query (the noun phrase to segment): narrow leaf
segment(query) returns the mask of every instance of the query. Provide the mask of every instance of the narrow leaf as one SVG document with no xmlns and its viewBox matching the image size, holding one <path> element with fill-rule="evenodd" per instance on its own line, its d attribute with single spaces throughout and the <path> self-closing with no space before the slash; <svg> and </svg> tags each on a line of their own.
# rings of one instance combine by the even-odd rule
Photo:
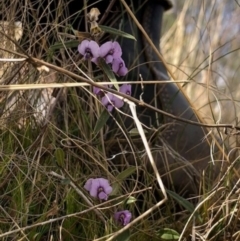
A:
<svg viewBox="0 0 240 241">
<path fill-rule="evenodd" d="M 64 48 L 73 48 L 78 46 L 80 42 L 77 40 L 70 40 L 72 41 L 68 41 L 61 43 L 63 42 L 57 42 L 52 45 L 51 47 L 50 45 L 50 50 L 54 51 L 57 50 Z"/>
<path fill-rule="evenodd" d="M 133 167 L 130 167 L 126 169 L 119 174 L 118 174 L 116 178 L 118 179 L 116 180 L 123 181 L 132 174 L 136 171 L 136 167 L 135 166 L 131 166 Z"/>
<path fill-rule="evenodd" d="M 54 155 L 56 159 L 58 165 L 62 167 L 63 167 L 64 162 L 65 158 L 65 154 L 63 150 L 61 148 L 57 148 L 55 151 Z"/>
<path fill-rule="evenodd" d="M 106 62 L 102 59 L 100 59 L 99 64 L 100 62 L 100 66 L 104 72 L 107 76 L 110 81 L 114 83 L 113 84 L 117 90 L 118 91 L 119 91 L 119 87 L 117 83 L 116 83 L 117 81 L 113 72 L 108 64 L 106 64 Z"/>
<path fill-rule="evenodd" d="M 106 123 L 109 117 L 109 114 L 107 110 L 105 109 L 104 109 L 99 118 L 94 128 L 94 133 L 97 134 L 103 127 Z"/>
<path fill-rule="evenodd" d="M 191 213 L 194 212 L 194 205 L 187 200 L 182 197 L 176 193 L 167 189 L 166 188 L 166 192 L 181 205 L 187 210 Z"/>
<path fill-rule="evenodd" d="M 99 25 L 99 26 L 101 29 L 102 30 L 105 32 L 113 34 L 117 36 L 119 36 L 135 40 L 136 42 L 136 38 L 132 35 L 122 31 L 118 30 L 114 28 L 109 27 L 107 26 Z"/>
<path fill-rule="evenodd" d="M 112 185 L 113 189 L 111 195 L 116 195 L 118 192 L 120 190 L 122 181 L 126 180 L 125 179 L 136 171 L 136 167 L 130 167 L 128 168 L 122 172 L 118 174 L 116 178 L 118 180 Z"/>
</svg>

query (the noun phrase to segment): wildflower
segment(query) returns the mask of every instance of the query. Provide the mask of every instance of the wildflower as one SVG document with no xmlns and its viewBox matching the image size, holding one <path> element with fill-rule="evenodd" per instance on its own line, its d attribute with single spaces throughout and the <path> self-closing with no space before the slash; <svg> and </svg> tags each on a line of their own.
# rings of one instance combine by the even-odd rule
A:
<svg viewBox="0 0 240 241">
<path fill-rule="evenodd" d="M 78 49 L 79 53 L 83 55 L 86 60 L 94 58 L 98 58 L 99 56 L 99 45 L 94 41 L 84 40 L 79 44 Z"/>
<path fill-rule="evenodd" d="M 96 95 L 100 95 L 100 97 L 103 93 L 104 94 L 102 90 L 103 89 L 101 89 L 97 87 L 93 86 L 93 93 Z"/>
<path fill-rule="evenodd" d="M 108 199 L 108 195 L 112 192 L 112 188 L 110 185 L 108 180 L 103 178 L 94 178 L 96 179 L 90 178 L 90 179 L 89 178 L 84 186 L 84 188 L 89 192 L 92 197 L 96 197 L 100 199 L 101 200 L 106 200 Z"/>
<path fill-rule="evenodd" d="M 112 63 L 114 58 L 120 58 L 122 54 L 122 50 L 118 42 L 114 41 L 115 42 L 109 41 L 100 46 L 100 51 L 99 53 L 100 57 L 104 58 L 107 64 Z"/>
<path fill-rule="evenodd" d="M 114 58 L 112 64 L 112 68 L 113 72 L 120 76 L 124 76 L 128 73 L 128 69 L 127 69 L 123 60 L 120 56 L 119 58 Z"/>
<path fill-rule="evenodd" d="M 122 211 L 120 211 L 115 213 L 114 216 L 115 221 L 120 223 L 123 226 L 127 225 L 130 221 L 132 217 L 132 215 L 130 211 L 126 210 Z"/>
<path fill-rule="evenodd" d="M 103 90 L 97 87 L 93 86 L 93 93 L 98 96 L 103 97 L 105 94 Z M 110 88 L 114 85 L 113 84 L 110 84 L 106 85 L 103 86 Z"/>
<path fill-rule="evenodd" d="M 111 112 L 112 111 L 114 107 L 121 108 L 124 104 L 124 102 L 116 96 L 111 93 L 107 93 L 102 99 L 101 101 L 104 106 L 106 107 L 109 112 Z"/>
<path fill-rule="evenodd" d="M 129 84 L 122 84 L 124 85 L 120 86 L 119 90 L 120 92 L 131 96 L 131 85 Z"/>
</svg>

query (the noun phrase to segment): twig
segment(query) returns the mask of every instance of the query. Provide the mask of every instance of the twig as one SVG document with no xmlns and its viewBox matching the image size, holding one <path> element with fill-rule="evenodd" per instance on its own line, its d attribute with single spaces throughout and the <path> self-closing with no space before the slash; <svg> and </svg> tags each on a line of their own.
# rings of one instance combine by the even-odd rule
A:
<svg viewBox="0 0 240 241">
<path fill-rule="evenodd" d="M 118 200 L 123 198 L 129 196 L 129 194 L 124 194 L 124 195 L 117 197 L 113 199 L 97 205 L 88 209 L 82 211 L 62 216 L 57 218 L 53 218 L 43 222 L 37 223 L 23 227 L 18 228 L 4 233 L 0 234 L 0 238 L 2 238 L 10 235 L 15 233 L 22 232 L 26 230 L 40 226 L 44 226 L 44 225 L 60 221 L 65 219 L 68 218 L 74 217 L 85 214 L 95 209 L 100 208 L 103 206 L 104 206 Z M 151 188 L 147 188 L 134 192 L 133 193 L 133 194 L 142 193 L 142 192 L 150 189 Z"/>
<path fill-rule="evenodd" d="M 22 62 L 26 60 L 26 58 L 0 58 L 0 63 L 1 61 L 4 62 Z"/>
<path fill-rule="evenodd" d="M 238 130 L 240 130 L 240 126 L 235 126 L 231 124 L 206 124 L 198 122 L 193 121 L 179 117 L 178 117 L 167 112 L 161 110 L 155 107 L 137 99 L 126 94 L 124 94 L 113 89 L 108 88 L 96 82 L 91 81 L 88 79 L 80 76 L 67 70 L 57 66 L 36 58 L 31 57 L 31 58 L 26 60 L 34 66 L 44 65 L 56 71 L 78 80 L 82 81 L 96 87 L 108 92 L 118 95 L 124 98 L 129 100 L 138 105 L 140 105 L 152 110 L 158 113 L 166 116 L 172 119 L 182 122 L 198 126 L 212 128 L 228 128 Z M 16 53 L 18 55 L 26 58 L 28 57 L 22 54 Z"/>
</svg>

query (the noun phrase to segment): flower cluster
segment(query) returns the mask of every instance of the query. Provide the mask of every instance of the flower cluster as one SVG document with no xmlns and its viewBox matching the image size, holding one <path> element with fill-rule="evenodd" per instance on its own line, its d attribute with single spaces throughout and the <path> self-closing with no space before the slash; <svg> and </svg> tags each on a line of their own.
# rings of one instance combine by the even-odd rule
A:
<svg viewBox="0 0 240 241">
<path fill-rule="evenodd" d="M 125 76 L 128 71 L 122 58 L 121 59 L 122 54 L 122 50 L 118 42 L 114 41 L 109 41 L 103 44 L 99 47 L 98 43 L 92 40 L 83 40 L 78 47 L 79 53 L 83 55 L 84 59 L 89 60 L 97 64 L 99 58 L 104 59 L 107 64 L 111 64 L 113 72 L 119 76 Z M 119 98 L 111 93 L 106 93 L 99 88 L 93 87 L 93 93 L 100 97 L 102 103 L 107 109 L 110 113 L 114 107 L 121 108 L 124 104 L 123 100 Z M 119 89 L 119 92 L 129 95 L 131 95 L 131 85 L 127 84 L 123 84 Z M 110 88 L 113 86 L 109 83 L 108 87 Z"/>
<path fill-rule="evenodd" d="M 89 192 L 91 196 L 97 198 L 101 200 L 107 200 L 109 195 L 112 191 L 112 187 L 110 185 L 108 180 L 103 178 L 94 178 L 96 179 L 91 178 L 89 179 L 88 179 L 84 186 L 85 189 Z M 117 223 L 119 223 L 123 226 L 127 225 L 130 221 L 132 217 L 132 216 L 131 212 L 127 210 L 122 210 L 124 211 L 119 211 L 114 214 L 114 218 Z"/>
<path fill-rule="evenodd" d="M 122 55 L 122 50 L 118 42 L 114 41 L 109 41 L 103 44 L 99 47 L 98 43 L 92 40 L 84 40 L 78 45 L 78 50 L 81 55 L 83 55 L 84 59 L 90 60 L 95 63 L 97 64 L 98 62 L 98 58 L 103 58 L 106 62 L 107 64 L 111 64 L 113 72 L 119 76 L 124 76 L 128 73 L 128 69 L 127 69 L 123 60 L 121 57 Z"/>
<path fill-rule="evenodd" d="M 120 108 L 124 105 L 124 101 L 113 94 L 108 92 L 109 93 L 104 93 L 100 88 L 94 87 L 93 88 L 93 93 L 101 97 L 101 101 L 102 103 L 107 109 L 110 113 L 112 111 L 114 107 L 119 108 Z M 131 95 L 131 85 L 129 84 L 122 84 L 124 85 L 120 86 L 119 91 L 121 93 L 128 94 L 126 95 Z M 108 87 L 112 88 L 112 85 L 108 85 Z"/>
</svg>

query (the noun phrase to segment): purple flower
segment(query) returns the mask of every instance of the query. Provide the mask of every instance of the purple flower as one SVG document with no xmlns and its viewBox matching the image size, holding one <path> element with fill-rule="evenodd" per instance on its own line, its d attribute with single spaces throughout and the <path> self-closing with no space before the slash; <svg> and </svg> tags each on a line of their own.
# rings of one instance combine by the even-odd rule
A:
<svg viewBox="0 0 240 241">
<path fill-rule="evenodd" d="M 112 63 L 114 58 L 120 58 L 122 54 L 122 50 L 118 42 L 114 41 L 115 42 L 109 41 L 100 46 L 100 51 L 99 53 L 100 57 L 104 58 L 107 64 Z"/>
<path fill-rule="evenodd" d="M 131 96 L 131 85 L 129 84 L 123 84 L 119 89 L 120 92 Z"/>
<path fill-rule="evenodd" d="M 127 69 L 123 60 L 120 56 L 119 58 L 114 58 L 112 64 L 112 68 L 113 72 L 120 76 L 124 76 L 128 73 L 128 69 Z"/>
<path fill-rule="evenodd" d="M 96 95 L 100 95 L 100 97 L 103 93 L 104 94 L 102 90 L 103 89 L 101 89 L 97 87 L 93 86 L 93 93 Z"/>
<path fill-rule="evenodd" d="M 90 178 L 90 179 L 89 178 L 84 186 L 84 188 L 89 192 L 92 197 L 96 197 L 100 199 L 101 200 L 106 200 L 108 199 L 108 195 L 112 192 L 112 188 L 110 185 L 108 180 L 103 178 L 94 178 L 96 179 Z"/>
<path fill-rule="evenodd" d="M 101 101 L 104 106 L 106 107 L 109 112 L 111 112 L 112 111 L 114 107 L 121 108 L 124 104 L 124 102 L 120 99 L 111 93 L 107 93 L 102 99 Z"/>
<path fill-rule="evenodd" d="M 79 44 L 78 49 L 79 53 L 83 55 L 86 60 L 94 58 L 98 58 L 99 56 L 99 45 L 94 41 L 84 40 Z"/>
<path fill-rule="evenodd" d="M 100 88 L 93 86 L 93 93 L 98 96 L 103 97 L 105 95 L 104 91 Z M 106 85 L 103 86 L 110 88 L 114 85 L 113 84 L 110 84 Z"/>
<path fill-rule="evenodd" d="M 115 213 L 114 216 L 115 221 L 120 223 L 123 226 L 127 225 L 130 221 L 132 217 L 132 215 L 130 211 L 126 210 L 122 211 L 120 211 Z"/>
</svg>

